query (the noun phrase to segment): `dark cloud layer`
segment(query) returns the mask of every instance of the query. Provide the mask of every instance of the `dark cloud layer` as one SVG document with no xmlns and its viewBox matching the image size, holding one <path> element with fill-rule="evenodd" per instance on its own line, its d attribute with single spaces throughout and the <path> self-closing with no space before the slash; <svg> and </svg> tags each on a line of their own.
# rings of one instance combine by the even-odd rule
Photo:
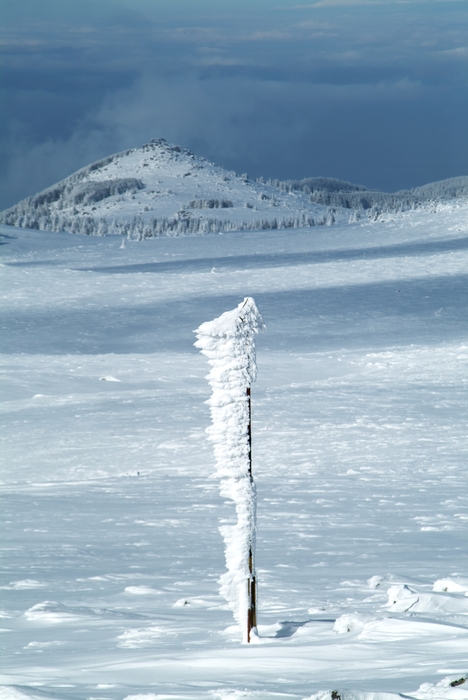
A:
<svg viewBox="0 0 468 700">
<path fill-rule="evenodd" d="M 468 103 L 468 15 L 466 2 L 454 0 L 422 0 L 404 3 L 363 0 L 325 0 L 307 3 L 261 0 L 254 3 L 237 0 L 93 0 L 3 0 L 2 137 L 0 147 L 3 166 L 1 208 L 39 190 L 93 160 L 162 135 L 236 171 L 281 178 L 297 178 L 323 175 L 346 179 L 389 191 L 468 173 L 468 142 L 465 125 Z"/>
</svg>

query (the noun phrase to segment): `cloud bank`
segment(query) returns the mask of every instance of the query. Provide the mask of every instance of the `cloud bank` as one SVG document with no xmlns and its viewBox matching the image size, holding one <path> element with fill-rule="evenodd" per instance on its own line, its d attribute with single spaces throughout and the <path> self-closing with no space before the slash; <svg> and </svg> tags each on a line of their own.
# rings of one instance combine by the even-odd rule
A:
<svg viewBox="0 0 468 700">
<path fill-rule="evenodd" d="M 238 172 L 282 178 L 333 176 L 389 191 L 466 173 L 468 149 L 464 118 L 468 105 L 468 51 L 466 41 L 467 17 L 458 1 L 372 4 L 376 7 L 344 3 L 335 7 L 332 0 L 305 6 L 266 3 L 244 4 L 229 0 L 221 6 L 202 0 L 197 4 L 175 0 L 171 3 L 128 2 L 96 3 L 44 0 L 40 13 L 32 0 L 7 3 L 4 43 L 2 158 L 2 207 L 6 207 L 103 156 L 163 136 Z"/>
</svg>

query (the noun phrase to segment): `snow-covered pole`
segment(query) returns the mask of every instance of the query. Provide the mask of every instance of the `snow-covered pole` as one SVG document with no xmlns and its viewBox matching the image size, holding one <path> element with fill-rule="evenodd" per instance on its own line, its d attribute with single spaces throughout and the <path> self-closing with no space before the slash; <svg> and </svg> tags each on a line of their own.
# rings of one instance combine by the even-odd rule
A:
<svg viewBox="0 0 468 700">
<path fill-rule="evenodd" d="M 236 525 L 219 527 L 225 541 L 226 573 L 220 577 L 221 593 L 226 600 L 243 632 L 243 641 L 250 643 L 252 630 L 257 626 L 256 612 L 257 590 L 255 568 L 256 492 L 252 474 L 251 383 L 256 380 L 255 334 L 264 329 L 263 321 L 253 299 L 248 296 L 237 308 L 201 325 L 195 332 L 198 338 L 195 345 L 208 359 L 211 369 L 207 377 L 213 391 L 209 402 L 213 423 L 207 430 L 210 439 L 213 443 L 216 462 L 216 475 L 221 479 L 220 490 L 222 496 L 232 499 L 236 505 L 237 521 Z"/>
</svg>

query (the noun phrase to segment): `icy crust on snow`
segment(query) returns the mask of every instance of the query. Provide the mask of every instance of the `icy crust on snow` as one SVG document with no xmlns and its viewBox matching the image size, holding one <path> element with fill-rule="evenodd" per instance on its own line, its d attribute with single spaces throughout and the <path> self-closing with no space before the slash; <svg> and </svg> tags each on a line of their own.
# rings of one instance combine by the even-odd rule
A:
<svg viewBox="0 0 468 700">
<path fill-rule="evenodd" d="M 220 526 L 220 531 L 224 539 L 227 572 L 220 577 L 221 593 L 234 613 L 235 620 L 245 629 L 248 607 L 249 552 L 255 553 L 256 507 L 256 490 L 250 471 L 249 406 L 247 391 L 257 374 L 254 335 L 265 328 L 253 298 L 246 298 L 234 310 L 226 312 L 216 319 L 203 324 L 196 330 L 197 338 L 195 345 L 207 358 L 212 368 L 207 377 L 213 392 L 209 402 L 213 424 L 207 429 L 209 440 L 213 443 L 216 462 L 216 476 L 221 479 L 220 492 L 222 497 L 232 499 L 236 505 L 237 524 Z"/>
</svg>

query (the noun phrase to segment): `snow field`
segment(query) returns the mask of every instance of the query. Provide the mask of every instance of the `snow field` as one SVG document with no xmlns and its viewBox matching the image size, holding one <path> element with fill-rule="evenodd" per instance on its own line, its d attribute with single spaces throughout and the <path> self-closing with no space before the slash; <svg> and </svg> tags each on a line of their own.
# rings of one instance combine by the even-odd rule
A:
<svg viewBox="0 0 468 700">
<path fill-rule="evenodd" d="M 410 213 L 379 223 L 307 230 L 127 242 L 123 251 L 118 238 L 86 238 L 2 228 L 3 286 L 7 302 L 3 316 L 2 486 L 4 546 L 2 572 L 2 699 L 35 698 L 122 700 L 126 698 L 311 698 L 329 700 L 334 689 L 343 700 L 467 698 L 467 684 L 449 685 L 467 676 L 467 367 L 467 205 L 453 208 Z M 219 578 L 225 570 L 224 547 L 218 527 L 235 523 L 235 507 L 219 495 L 214 458 L 204 430 L 210 425 L 206 360 L 193 347 L 193 329 L 237 305 L 246 294 L 254 296 L 268 329 L 257 340 L 258 381 L 253 386 L 253 450 L 258 499 L 257 568 L 259 583 L 259 636 L 251 646 L 239 645 L 239 631 L 219 591 Z"/>
</svg>

